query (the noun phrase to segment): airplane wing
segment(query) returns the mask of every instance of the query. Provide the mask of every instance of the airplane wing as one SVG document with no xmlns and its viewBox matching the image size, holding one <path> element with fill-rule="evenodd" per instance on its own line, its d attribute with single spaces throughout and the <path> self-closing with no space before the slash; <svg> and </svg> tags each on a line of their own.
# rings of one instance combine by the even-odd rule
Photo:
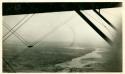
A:
<svg viewBox="0 0 125 74">
<path fill-rule="evenodd" d="M 76 9 L 80 10 L 84 10 L 97 9 L 107 8 L 120 7 L 122 6 L 122 2 L 58 2 L 42 3 L 5 3 L 7 2 L 3 3 L 2 10 L 3 8 L 3 13 L 2 11 L 3 16 L 10 15 L 14 15 L 25 14 L 40 13 L 45 13 L 49 12 L 47 13 L 54 12 L 69 11 L 78 10 Z"/>
</svg>

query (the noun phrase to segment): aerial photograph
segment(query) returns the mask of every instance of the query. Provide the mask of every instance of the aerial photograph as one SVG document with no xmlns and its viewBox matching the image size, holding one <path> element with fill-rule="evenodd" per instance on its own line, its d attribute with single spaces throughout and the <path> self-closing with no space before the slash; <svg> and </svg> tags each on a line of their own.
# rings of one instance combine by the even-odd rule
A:
<svg viewBox="0 0 125 74">
<path fill-rule="evenodd" d="M 7 2 L 3 2 L 2 5 L 2 61 L 2 72 L 5 73 L 71 73 L 78 72 L 82 73 L 87 72 L 122 72 L 122 2 L 43 2 L 35 2 L 37 3 L 29 2 L 26 3 L 22 2 L 10 2 L 12 3 Z"/>
</svg>

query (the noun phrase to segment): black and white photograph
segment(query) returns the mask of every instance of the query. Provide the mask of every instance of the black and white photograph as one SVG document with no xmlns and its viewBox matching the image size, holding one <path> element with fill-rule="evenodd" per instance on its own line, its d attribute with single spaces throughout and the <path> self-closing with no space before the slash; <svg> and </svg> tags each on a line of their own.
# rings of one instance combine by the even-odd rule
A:
<svg viewBox="0 0 125 74">
<path fill-rule="evenodd" d="M 86 73 L 93 72 L 105 72 L 103 73 L 110 72 L 121 72 L 123 71 L 122 52 L 123 54 L 122 37 L 122 25 L 123 27 L 122 18 L 122 2 L 3 2 L 2 5 L 2 72 L 5 73 L 74 73 L 78 72 L 81 73 L 88 72 Z"/>
</svg>

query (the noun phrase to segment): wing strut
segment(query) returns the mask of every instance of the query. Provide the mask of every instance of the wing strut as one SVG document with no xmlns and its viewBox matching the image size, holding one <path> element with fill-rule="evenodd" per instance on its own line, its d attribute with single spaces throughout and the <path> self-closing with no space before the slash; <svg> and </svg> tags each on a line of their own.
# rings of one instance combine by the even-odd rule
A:
<svg viewBox="0 0 125 74">
<path fill-rule="evenodd" d="M 95 9 L 92 10 L 98 15 L 108 24 L 114 29 L 116 30 L 116 29 L 108 20 Z"/>
<path fill-rule="evenodd" d="M 98 34 L 108 43 L 111 45 L 112 45 L 112 41 L 100 30 L 87 18 L 82 12 L 79 11 L 81 10 L 75 10 L 78 15 L 82 17 L 82 19 L 86 21 Z"/>
</svg>

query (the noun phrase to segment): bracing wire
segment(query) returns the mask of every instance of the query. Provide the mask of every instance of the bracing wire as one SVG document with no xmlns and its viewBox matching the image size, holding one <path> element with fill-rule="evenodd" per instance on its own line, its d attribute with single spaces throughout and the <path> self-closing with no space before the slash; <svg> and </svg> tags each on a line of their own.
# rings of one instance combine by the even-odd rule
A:
<svg viewBox="0 0 125 74">
<path fill-rule="evenodd" d="M 46 38 L 47 36 L 54 32 L 54 31 L 56 31 L 58 28 L 60 28 L 62 25 L 61 25 L 54 28 L 53 31 L 51 31 L 43 37 L 43 39 Z M 65 24 L 68 22 L 72 19 L 71 17 L 70 19 L 62 23 Z M 25 49 L 27 49 L 26 47 L 20 54 L 17 55 L 16 58 L 18 58 L 21 53 L 25 51 Z M 12 34 L 15 33 L 18 34 L 15 32 L 17 29 L 14 32 L 12 32 Z M 13 67 L 11 67 L 14 72 L 16 71 L 13 69 Z M 39 42 L 35 43 L 34 45 L 38 44 Z M 24 24 L 24 23 L 23 23 Z M 19 35 L 19 34 L 18 35 Z"/>
<path fill-rule="evenodd" d="M 103 21 L 102 23 L 102 18 L 100 22 L 101 22 L 103 26 L 103 28 L 104 26 L 113 38 L 113 35 L 108 27 L 104 25 Z"/>
<path fill-rule="evenodd" d="M 31 16 L 32 18 L 34 14 L 33 14 L 28 18 L 19 26 L 12 32 L 11 33 L 11 34 L 6 37 L 3 41 L 4 42 L 6 40 L 14 33 L 22 26 L 30 19 L 31 19 Z"/>
<path fill-rule="evenodd" d="M 25 53 L 27 51 L 25 50 L 29 48 L 27 47 L 23 49 L 22 50 L 22 51 L 14 55 L 13 59 L 17 59 L 23 54 L 21 53 Z"/>
<path fill-rule="evenodd" d="M 5 62 L 5 63 L 12 72 L 16 72 L 14 68 L 10 63 L 11 62 L 8 62 L 3 56 L 3 62 Z"/>
<path fill-rule="evenodd" d="M 16 31 L 17 30 L 25 23 L 34 15 L 32 14 L 29 18 L 24 21 L 15 31 L 10 30 L 13 31 L 10 33 L 13 33 L 9 35 L 11 35 L 15 33 Z M 24 51 L 26 49 L 25 47 Z M 20 57 L 18 56 L 17 56 L 15 57 Z M 11 66 L 10 63 L 9 65 Z M 8 35 L 8 37 L 9 37 L 9 36 Z M 20 35 L 20 37 L 21 37 L 21 36 Z M 23 38 L 23 40 L 24 40 L 24 39 Z M 26 44 L 26 43 L 25 42 L 25 44 Z M 12 69 L 13 69 L 13 68 L 12 67 Z"/>
<path fill-rule="evenodd" d="M 78 42 L 76 42 L 77 40 L 76 41 L 76 36 L 77 36 L 73 28 L 72 27 L 68 27 L 71 29 L 73 35 L 73 39 L 70 45 L 71 47 L 75 45 L 76 43 L 76 46 L 80 46 Z"/>
<path fill-rule="evenodd" d="M 12 65 L 11 66 L 10 62 L 8 62 L 3 56 L 3 60 L 10 69 L 12 72 L 16 72 Z M 10 29 L 8 33 L 5 33 L 7 34 L 2 37 L 4 37 L 9 34 L 12 30 L 24 20 L 27 16 L 26 16 L 18 22 L 14 27 Z M 9 29 L 7 26 L 5 27 Z M 9 36 L 8 35 L 8 37 L 9 37 Z"/>
<path fill-rule="evenodd" d="M 60 25 L 56 27 L 51 31 L 49 32 L 45 35 L 44 34 L 44 38 L 42 38 L 42 40 L 54 32 L 59 28 L 63 26 L 63 25 L 67 23 L 72 19 L 73 19 L 73 16 L 71 16 L 68 20 L 64 22 Z M 15 54 L 16 59 L 20 57 L 24 51 L 25 53 L 27 48 L 26 48 L 24 49 L 19 53 L 16 55 Z M 35 43 L 34 45 L 36 45 Z M 33 44 L 32 43 L 32 45 L 33 45 Z M 37 44 L 37 46 L 38 46 L 38 45 Z"/>
<path fill-rule="evenodd" d="M 28 41 L 25 40 L 19 33 L 15 32 L 14 35 L 23 43 L 27 46 L 28 42 Z M 10 29 L 9 25 L 5 24 L 7 25 L 2 25 L 9 30 L 10 30 Z M 12 31 L 13 33 L 13 30 Z"/>
<path fill-rule="evenodd" d="M 76 40 L 75 33 L 74 29 L 71 27 L 68 28 L 72 31 L 73 37 L 73 39 L 70 45 L 71 46 L 73 46 L 74 45 Z"/>
<path fill-rule="evenodd" d="M 26 43 L 30 43 L 24 39 L 19 33 L 15 32 L 15 35 L 16 33 L 19 38 L 20 36 L 20 40 L 21 39 Z M 8 24 L 7 23 L 6 25 L 8 28 L 9 30 L 10 28 Z"/>
<path fill-rule="evenodd" d="M 47 36 L 52 34 L 54 32 L 59 28 L 64 25 L 72 19 L 73 19 L 73 16 L 70 17 L 70 18 L 65 21 L 60 25 L 57 26 L 52 30 L 43 36 L 41 40 L 41 38 L 36 41 L 32 44 L 31 45 L 35 46 L 36 45 L 40 43 L 40 42 L 46 38 L 47 38 Z"/>
<path fill-rule="evenodd" d="M 109 14 L 110 17 L 113 18 L 113 16 L 116 16 L 111 13 L 104 11 L 102 12 Z M 116 29 L 115 31 L 117 32 Z M 111 17 L 111 15 L 112 15 L 112 16 Z M 102 19 L 101 18 L 101 20 L 102 20 Z"/>
<path fill-rule="evenodd" d="M 104 25 L 104 24 L 102 20 L 102 18 L 100 22 L 101 22 L 103 26 L 103 28 L 104 26 L 113 38 L 113 35 L 108 27 Z"/>
<path fill-rule="evenodd" d="M 87 14 L 91 17 L 93 18 L 93 20 L 97 21 L 98 23 L 103 25 L 104 28 L 105 26 L 105 30 L 106 28 L 108 32 L 112 35 L 112 34 L 108 28 L 107 29 L 107 25 L 106 27 L 102 21 L 100 22 L 97 20 L 92 16 L 89 14 L 85 12 Z"/>
<path fill-rule="evenodd" d="M 28 15 L 25 16 L 15 25 L 7 32 L 9 33 L 6 33 L 3 37 L 3 38 L 7 36 L 11 31 L 23 21 Z"/>
</svg>

